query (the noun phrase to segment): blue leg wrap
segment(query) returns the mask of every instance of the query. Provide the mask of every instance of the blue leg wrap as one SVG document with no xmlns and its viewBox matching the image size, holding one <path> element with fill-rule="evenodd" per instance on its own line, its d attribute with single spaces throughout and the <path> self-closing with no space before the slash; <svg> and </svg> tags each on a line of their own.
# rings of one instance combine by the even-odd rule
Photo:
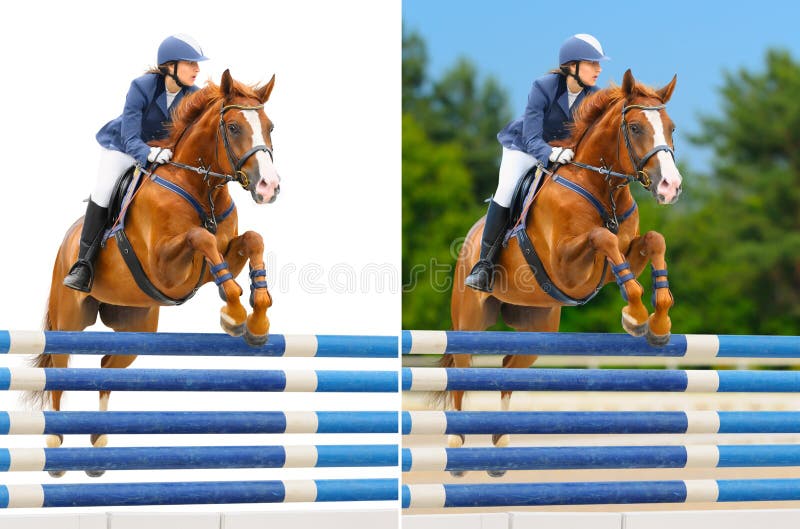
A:
<svg viewBox="0 0 800 529">
<path fill-rule="evenodd" d="M 218 287 L 219 295 L 223 301 L 227 302 L 227 298 L 224 291 L 221 284 L 228 280 L 232 280 L 233 278 L 232 274 L 228 272 L 218 277 L 219 272 L 229 268 L 227 261 L 223 261 L 219 264 L 210 266 L 210 270 L 214 278 L 214 282 Z"/>
<path fill-rule="evenodd" d="M 266 270 L 262 268 L 256 269 L 251 269 L 249 275 L 250 275 L 251 281 L 250 289 L 251 291 L 249 301 L 251 307 L 254 307 L 254 298 L 255 290 L 259 288 L 267 289 L 268 287 L 266 280 L 256 280 L 256 278 L 261 277 L 266 278 Z"/>
<path fill-rule="evenodd" d="M 666 269 L 657 269 L 651 264 L 652 271 L 651 272 L 653 291 L 651 297 L 651 303 L 655 309 L 656 301 L 656 290 L 663 288 L 669 288 L 669 283 L 666 278 L 668 274 Z M 665 279 L 658 279 L 663 278 Z"/>
<path fill-rule="evenodd" d="M 627 261 L 623 261 L 620 265 L 612 265 L 611 269 L 616 279 L 616 283 L 617 283 L 620 289 L 621 295 L 626 302 L 629 302 L 626 292 L 624 288 L 624 283 L 630 280 L 635 280 L 635 276 L 630 271 L 626 274 L 621 274 L 624 270 L 630 270 L 630 266 Z"/>
</svg>

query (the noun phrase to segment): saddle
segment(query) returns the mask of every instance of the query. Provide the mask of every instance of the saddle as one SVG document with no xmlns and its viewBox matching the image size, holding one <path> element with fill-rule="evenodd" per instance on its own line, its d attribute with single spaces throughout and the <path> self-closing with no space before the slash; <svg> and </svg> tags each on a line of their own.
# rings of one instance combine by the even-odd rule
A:
<svg viewBox="0 0 800 529">
<path fill-rule="evenodd" d="M 124 228 L 127 207 L 143 181 L 141 177 L 141 171 L 137 171 L 137 166 L 132 166 L 119 177 L 113 189 L 108 211 L 108 218 L 106 222 L 106 230 L 102 239 L 104 247 L 106 240 L 115 235 L 116 231 Z"/>
<path fill-rule="evenodd" d="M 540 169 L 537 165 L 528 171 L 518 182 L 512 197 L 509 214 L 509 224 L 506 228 L 510 229 L 520 222 L 524 224 L 525 219 L 521 219 L 522 215 L 527 213 L 529 197 L 532 200 L 536 193 L 541 187 L 545 178 L 540 178 L 535 189 L 531 189 L 537 173 Z"/>
</svg>

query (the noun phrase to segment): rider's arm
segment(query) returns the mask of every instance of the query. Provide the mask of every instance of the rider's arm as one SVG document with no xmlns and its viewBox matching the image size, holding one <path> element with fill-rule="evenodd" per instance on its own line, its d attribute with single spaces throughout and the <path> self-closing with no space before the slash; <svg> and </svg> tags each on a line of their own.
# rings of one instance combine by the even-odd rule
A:
<svg viewBox="0 0 800 529">
<path fill-rule="evenodd" d="M 150 147 L 142 140 L 142 130 L 143 114 L 150 105 L 149 95 L 137 80 L 133 80 L 127 95 L 121 122 L 121 138 L 123 151 L 137 160 L 141 165 L 147 165 L 147 157 L 150 152 Z"/>
</svg>

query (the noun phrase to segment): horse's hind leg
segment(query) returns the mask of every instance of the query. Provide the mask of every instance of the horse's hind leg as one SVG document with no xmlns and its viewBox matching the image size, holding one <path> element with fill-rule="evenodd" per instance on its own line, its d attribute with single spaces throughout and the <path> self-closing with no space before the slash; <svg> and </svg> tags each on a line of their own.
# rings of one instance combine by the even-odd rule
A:
<svg viewBox="0 0 800 529">
<path fill-rule="evenodd" d="M 646 337 L 650 345 L 659 346 L 666 345 L 670 340 L 671 322 L 668 312 L 674 302 L 667 280 L 667 267 L 665 259 L 666 245 L 663 235 L 655 231 L 651 231 L 633 240 L 630 248 L 628 257 L 633 273 L 637 276 L 642 272 L 648 260 L 652 263 L 653 287 L 654 291 L 652 299 L 655 311 L 648 317 Z"/>
<path fill-rule="evenodd" d="M 559 327 L 561 307 L 530 307 L 502 304 L 501 314 L 505 323 L 519 332 L 557 332 Z M 539 356 L 533 355 L 508 355 L 503 358 L 502 364 L 504 368 L 530 368 Z M 492 442 L 495 447 L 507 447 L 510 443 L 510 434 L 494 433 L 492 437 Z M 512 391 L 501 391 L 501 412 L 509 411 Z M 506 474 L 506 470 L 491 470 L 487 473 L 492 477 L 500 477 Z"/>
<path fill-rule="evenodd" d="M 100 317 L 104 324 L 117 332 L 153 332 L 157 330 L 159 307 L 142 308 L 138 307 L 124 307 L 105 304 L 101 304 L 99 308 Z M 126 368 L 136 359 L 136 355 L 104 355 L 101 360 L 101 368 Z M 90 440 L 93 447 L 105 447 L 108 443 L 108 436 L 104 434 L 90 434 Z M 99 411 L 107 411 L 110 397 L 110 391 L 99 391 Z M 91 477 L 98 477 L 104 474 L 105 470 L 95 469 L 85 471 Z"/>
<path fill-rule="evenodd" d="M 98 310 L 98 302 L 91 297 L 63 286 L 62 281 L 69 267 L 69 260 L 66 256 L 67 252 L 62 246 L 57 257 L 53 272 L 51 287 L 44 324 L 44 330 L 69 331 L 80 331 L 95 323 Z M 67 368 L 69 361 L 69 355 L 62 355 L 40 354 L 34 360 L 34 365 L 39 368 Z M 43 409 L 49 405 L 53 411 L 60 411 L 63 393 L 60 389 L 47 392 L 35 393 L 30 398 L 40 402 Z M 49 448 L 58 448 L 63 444 L 64 438 L 62 434 L 51 434 L 46 437 L 46 443 Z M 64 470 L 50 470 L 50 476 L 59 477 L 64 474 Z"/>
<path fill-rule="evenodd" d="M 232 240 L 224 256 L 229 265 L 230 272 L 236 277 L 244 266 L 245 262 L 249 261 L 251 289 L 250 303 L 254 311 L 247 317 L 244 335 L 245 341 L 252 346 L 261 346 L 268 340 L 268 333 L 270 325 L 266 312 L 273 303 L 267 287 L 266 278 L 266 271 L 263 258 L 264 250 L 263 239 L 257 232 L 248 231 Z"/>
</svg>

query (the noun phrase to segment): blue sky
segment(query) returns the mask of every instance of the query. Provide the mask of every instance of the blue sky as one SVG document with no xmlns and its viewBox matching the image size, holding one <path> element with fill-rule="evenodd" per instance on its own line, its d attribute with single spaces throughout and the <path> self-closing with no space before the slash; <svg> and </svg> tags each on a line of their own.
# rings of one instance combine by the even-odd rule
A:
<svg viewBox="0 0 800 529">
<path fill-rule="evenodd" d="M 403 0 L 403 24 L 405 30 L 417 30 L 425 39 L 429 55 L 429 74 L 436 77 L 462 56 L 471 59 L 481 74 L 494 76 L 511 95 L 512 111 L 516 116 L 523 111 L 532 81 L 557 65 L 557 52 L 562 42 L 574 33 L 590 33 L 597 37 L 612 60 L 606 63 L 598 85 L 605 88 L 611 80 L 619 84 L 625 69 L 631 68 L 636 78 L 650 85 L 663 86 L 677 73 L 679 83 L 667 109 L 678 128 L 676 143 L 679 159 L 698 169 L 706 169 L 710 155 L 690 145 L 685 136 L 698 130 L 698 114 L 720 113 L 719 89 L 724 81 L 723 72 L 735 72 L 742 68 L 761 71 L 767 48 L 774 47 L 789 49 L 795 61 L 800 60 L 800 6 L 793 2 L 765 0 L 759 2 L 677 1 L 654 2 L 573 0 L 569 2 L 546 2 L 531 0 L 496 0 L 492 2 L 469 0 Z"/>
</svg>

